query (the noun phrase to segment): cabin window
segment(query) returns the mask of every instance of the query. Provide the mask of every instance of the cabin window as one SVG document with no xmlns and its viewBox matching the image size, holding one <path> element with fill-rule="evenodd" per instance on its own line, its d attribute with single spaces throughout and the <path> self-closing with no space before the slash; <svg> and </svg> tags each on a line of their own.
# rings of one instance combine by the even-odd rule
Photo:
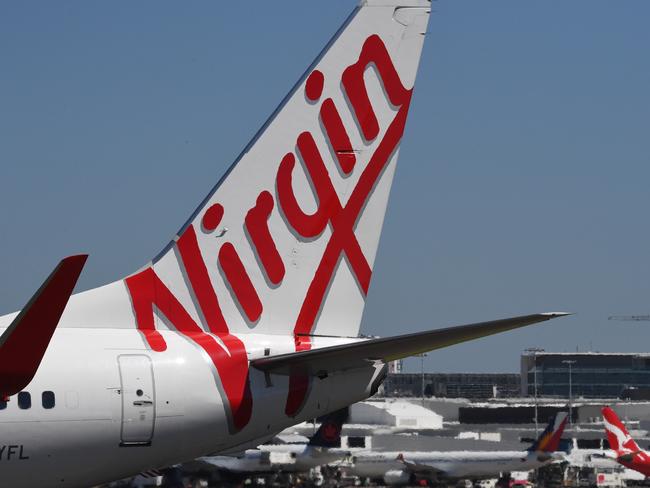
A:
<svg viewBox="0 0 650 488">
<path fill-rule="evenodd" d="M 31 394 L 28 392 L 22 392 L 18 393 L 18 405 L 20 409 L 27 409 L 31 408 Z"/>
<path fill-rule="evenodd" d="M 54 392 L 50 391 L 44 391 L 42 394 L 42 405 L 44 409 L 50 409 L 54 408 L 55 404 L 55 396 Z"/>
<path fill-rule="evenodd" d="M 7 402 L 4 400 L 0 400 L 0 410 L 2 410 L 6 409 L 7 405 Z"/>
</svg>

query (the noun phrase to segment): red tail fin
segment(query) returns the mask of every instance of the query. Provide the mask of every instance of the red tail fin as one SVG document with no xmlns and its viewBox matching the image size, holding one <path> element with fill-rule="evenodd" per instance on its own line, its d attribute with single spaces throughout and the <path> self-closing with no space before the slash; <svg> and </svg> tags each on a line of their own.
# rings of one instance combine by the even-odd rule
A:
<svg viewBox="0 0 650 488">
<path fill-rule="evenodd" d="M 630 435 L 624 425 L 614 411 L 609 407 L 604 407 L 602 410 L 604 424 L 609 444 L 611 449 L 617 451 L 618 453 L 633 452 L 640 451 L 639 447 Z"/>
<path fill-rule="evenodd" d="M 538 452 L 554 452 L 558 450 L 562 436 L 568 420 L 568 412 L 559 412 L 552 418 L 551 418 L 548 425 L 544 431 L 536 441 L 529 449 L 529 451 Z"/>
<path fill-rule="evenodd" d="M 0 338 L 0 399 L 16 394 L 28 385 L 35 375 L 73 290 L 86 261 L 88 255 L 77 255 L 63 259 L 18 315 Z"/>
</svg>

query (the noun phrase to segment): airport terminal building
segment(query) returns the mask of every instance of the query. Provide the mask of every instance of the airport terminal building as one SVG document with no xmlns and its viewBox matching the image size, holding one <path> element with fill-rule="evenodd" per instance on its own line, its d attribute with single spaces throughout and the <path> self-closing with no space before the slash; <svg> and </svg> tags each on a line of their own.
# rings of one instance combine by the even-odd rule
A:
<svg viewBox="0 0 650 488">
<path fill-rule="evenodd" d="M 520 373 L 403 373 L 399 364 L 392 366 L 383 386 L 383 395 L 389 397 L 415 397 L 462 398 L 473 400 L 497 398 L 539 397 L 552 398 L 568 398 L 570 389 L 572 398 L 611 398 L 637 400 L 650 400 L 650 353 L 606 353 L 592 352 L 560 353 L 537 350 L 524 352 L 521 356 Z"/>
<path fill-rule="evenodd" d="M 594 352 L 574 353 L 555 353 L 540 351 L 525 352 L 521 357 L 521 396 L 533 397 L 536 391 L 538 397 L 568 397 L 571 386 L 571 397 L 596 398 L 646 399 L 650 398 L 650 353 L 598 353 Z"/>
<path fill-rule="evenodd" d="M 384 395 L 390 397 L 419 397 L 423 396 L 428 397 L 480 399 L 516 397 L 520 395 L 520 375 L 508 373 L 406 373 L 395 372 L 388 375 L 383 387 Z"/>
</svg>

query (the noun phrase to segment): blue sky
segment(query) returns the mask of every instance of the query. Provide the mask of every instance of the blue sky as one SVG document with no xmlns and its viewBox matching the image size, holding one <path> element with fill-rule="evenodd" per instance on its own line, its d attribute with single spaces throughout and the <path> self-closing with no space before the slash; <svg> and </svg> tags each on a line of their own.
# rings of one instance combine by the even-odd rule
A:
<svg viewBox="0 0 650 488">
<path fill-rule="evenodd" d="M 386 335 L 548 310 L 577 311 L 577 316 L 437 352 L 427 358 L 427 368 L 438 371 L 517 371 L 522 348 L 536 346 L 552 350 L 649 351 L 650 323 L 628 324 L 606 320 L 609 314 L 650 313 L 650 193 L 650 29 L 650 3 L 639 0 L 620 3 L 601 1 L 544 2 L 439 0 L 435 2 L 363 323 L 363 333 Z M 82 251 L 92 254 L 79 288 L 90 288 L 116 279 L 140 267 L 162 247 L 212 186 L 353 8 L 355 1 L 287 2 L 101 2 L 67 1 L 4 2 L 0 8 L 0 245 L 0 312 L 18 310 L 61 256 Z"/>
</svg>

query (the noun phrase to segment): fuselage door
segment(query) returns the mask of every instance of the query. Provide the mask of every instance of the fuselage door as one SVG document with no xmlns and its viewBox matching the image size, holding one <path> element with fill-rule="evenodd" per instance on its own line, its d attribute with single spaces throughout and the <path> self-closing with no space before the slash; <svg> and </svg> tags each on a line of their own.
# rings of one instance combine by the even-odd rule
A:
<svg viewBox="0 0 650 488">
<path fill-rule="evenodd" d="M 121 445 L 150 445 L 153 436 L 155 417 L 155 394 L 151 359 L 145 355 L 120 355 L 118 359 L 121 382 L 122 410 Z"/>
</svg>

